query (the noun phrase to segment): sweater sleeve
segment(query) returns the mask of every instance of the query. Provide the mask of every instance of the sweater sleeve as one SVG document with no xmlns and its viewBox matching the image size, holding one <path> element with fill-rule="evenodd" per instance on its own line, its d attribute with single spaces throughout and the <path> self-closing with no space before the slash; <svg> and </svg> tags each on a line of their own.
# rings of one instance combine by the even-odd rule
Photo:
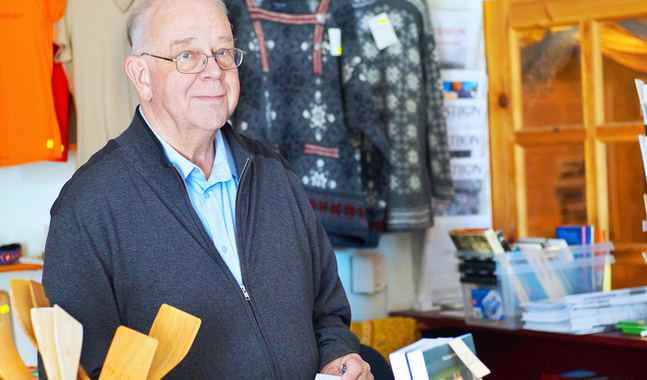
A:
<svg viewBox="0 0 647 380">
<path fill-rule="evenodd" d="M 84 331 L 81 364 L 90 377 L 97 379 L 116 329 L 121 323 L 111 284 L 109 262 L 101 261 L 99 252 L 107 252 L 107 247 L 97 239 L 91 239 L 93 232 L 97 233 L 100 227 L 82 222 L 73 212 L 53 214 L 46 244 L 43 274 L 43 284 L 51 305 L 57 304 L 65 310 L 83 325 Z"/>
</svg>

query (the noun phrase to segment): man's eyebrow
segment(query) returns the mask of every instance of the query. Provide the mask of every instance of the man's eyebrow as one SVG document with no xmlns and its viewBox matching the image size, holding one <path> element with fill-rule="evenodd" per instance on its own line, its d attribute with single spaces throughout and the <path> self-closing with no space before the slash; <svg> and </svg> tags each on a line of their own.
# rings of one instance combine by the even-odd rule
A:
<svg viewBox="0 0 647 380">
<path fill-rule="evenodd" d="M 218 39 L 218 42 L 223 43 L 229 43 L 233 45 L 235 41 L 236 40 L 232 37 L 227 36 L 223 36 Z"/>
<path fill-rule="evenodd" d="M 190 45 L 194 42 L 197 41 L 197 37 L 189 37 L 182 39 L 173 41 L 170 45 L 172 51 L 176 50 L 175 49 Z M 232 37 L 226 36 L 222 36 L 218 38 L 218 43 L 228 43 L 232 45 L 235 43 L 235 39 Z"/>
<path fill-rule="evenodd" d="M 194 37 L 189 37 L 187 38 L 173 41 L 170 46 L 172 50 L 178 47 L 189 45 L 197 39 Z"/>
</svg>

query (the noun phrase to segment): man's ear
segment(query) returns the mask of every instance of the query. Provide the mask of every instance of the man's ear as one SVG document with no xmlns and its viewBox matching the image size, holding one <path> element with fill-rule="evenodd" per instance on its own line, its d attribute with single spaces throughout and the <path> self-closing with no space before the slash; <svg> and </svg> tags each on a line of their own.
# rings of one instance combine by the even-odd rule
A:
<svg viewBox="0 0 647 380">
<path fill-rule="evenodd" d="M 152 100 L 152 95 L 149 69 L 143 57 L 139 56 L 131 56 L 126 57 L 125 64 L 125 70 L 127 75 L 133 83 L 141 101 L 148 101 Z"/>
</svg>

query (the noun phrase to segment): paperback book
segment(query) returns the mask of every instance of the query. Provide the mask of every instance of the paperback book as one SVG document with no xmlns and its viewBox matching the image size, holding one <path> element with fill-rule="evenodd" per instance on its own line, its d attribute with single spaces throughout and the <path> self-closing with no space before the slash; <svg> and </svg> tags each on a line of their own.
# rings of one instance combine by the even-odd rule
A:
<svg viewBox="0 0 647 380">
<path fill-rule="evenodd" d="M 456 338 L 435 338 L 423 346 L 408 352 L 406 354 L 412 380 L 453 380 L 457 379 L 470 380 L 475 380 L 479 379 L 470 370 L 466 364 L 462 361 L 449 343 Z M 460 336 L 459 337 L 472 352 L 475 353 L 475 348 L 472 335 L 468 333 Z"/>
</svg>

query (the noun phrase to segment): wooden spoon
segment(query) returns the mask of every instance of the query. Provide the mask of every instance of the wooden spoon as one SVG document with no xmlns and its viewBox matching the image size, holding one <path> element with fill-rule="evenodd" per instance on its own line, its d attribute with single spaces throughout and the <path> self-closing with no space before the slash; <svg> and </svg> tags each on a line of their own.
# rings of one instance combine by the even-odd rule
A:
<svg viewBox="0 0 647 380">
<path fill-rule="evenodd" d="M 156 339 L 136 331 L 124 326 L 119 326 L 114 337 L 110 347 L 100 375 L 99 380 L 146 380 L 158 344 Z"/>
<path fill-rule="evenodd" d="M 149 336 L 158 340 L 159 344 L 152 363 L 150 371 L 147 378 L 149 380 L 159 380 L 181 362 L 188 352 L 197 334 L 201 324 L 201 319 L 171 306 L 167 304 L 162 304 L 150 330 Z"/>
<path fill-rule="evenodd" d="M 50 307 L 50 300 L 46 297 L 43 285 L 41 283 L 31 280 L 29 281 L 30 293 L 33 307 Z"/>
<path fill-rule="evenodd" d="M 4 379 L 19 380 L 34 380 L 35 378 L 29 369 L 25 366 L 13 341 L 10 331 L 5 328 L 0 328 L 0 349 L 0 378 Z"/>
<path fill-rule="evenodd" d="M 54 308 L 48 307 L 42 307 L 40 308 L 32 308 L 31 313 L 33 329 L 38 344 L 37 346 L 39 351 L 49 380 L 62 380 L 61 376 L 54 334 L 55 329 L 54 312 Z"/>
<path fill-rule="evenodd" d="M 35 347 L 38 347 L 32 324 L 31 315 L 30 311 L 33 306 L 30 288 L 30 284 L 29 280 L 11 279 L 10 284 L 11 305 L 15 316 L 20 326 Z"/>
<path fill-rule="evenodd" d="M 31 280 L 29 282 L 29 287 L 30 297 L 32 301 L 32 307 L 50 307 L 50 302 L 45 293 L 43 285 L 41 283 Z M 78 373 L 76 378 L 79 380 L 91 380 L 87 374 L 81 366 L 82 365 L 78 365 Z M 82 338 L 82 325 L 81 327 L 81 340 Z M 61 376 L 64 375 L 62 371 Z M 63 371 L 63 369 L 60 370 Z"/>
<path fill-rule="evenodd" d="M 75 380 L 79 371 L 79 363 L 81 352 L 83 336 L 83 326 L 58 305 L 54 305 L 54 337 L 59 368 L 60 368 L 60 376 L 62 380 Z"/>
<path fill-rule="evenodd" d="M 10 336 L 12 335 L 11 330 L 12 332 L 11 325 L 11 308 L 9 304 L 9 294 L 5 291 L 0 291 L 0 323 L 3 323 L 8 330 L 9 330 Z"/>
</svg>

